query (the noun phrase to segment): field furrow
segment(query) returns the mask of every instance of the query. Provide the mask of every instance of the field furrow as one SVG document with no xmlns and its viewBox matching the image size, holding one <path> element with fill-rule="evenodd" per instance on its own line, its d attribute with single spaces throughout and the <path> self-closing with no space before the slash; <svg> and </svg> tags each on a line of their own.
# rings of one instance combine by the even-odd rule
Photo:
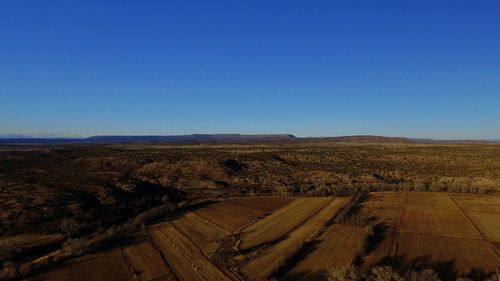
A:
<svg viewBox="0 0 500 281">
<path fill-rule="evenodd" d="M 239 200 L 235 200 L 227 201 L 227 203 L 241 207 L 243 207 L 263 212 L 268 213 L 272 212 L 292 202 L 296 198 L 290 197 L 255 197 L 251 198 Z"/>
<path fill-rule="evenodd" d="M 149 242 L 143 242 L 138 244 L 127 246 L 123 248 L 123 254 L 127 262 L 133 269 L 138 280 L 143 281 L 159 280 L 172 281 L 176 281 L 176 279 L 164 264 L 162 258 Z"/>
<path fill-rule="evenodd" d="M 435 208 L 431 209 L 427 209 L 424 207 L 407 207 L 401 225 L 401 229 L 404 230 L 453 236 L 453 235 L 474 238 L 481 238 L 481 236 L 474 227 L 469 223 L 467 219 L 460 211 L 452 209 L 439 209 Z"/>
<path fill-rule="evenodd" d="M 347 266 L 351 264 L 362 249 L 363 242 L 365 237 L 365 229 L 361 227 L 349 225 L 342 225 L 336 224 L 329 227 L 327 231 L 304 250 L 300 259 L 284 278 L 287 280 L 301 280 L 305 281 L 316 280 L 325 280 L 324 273 L 328 267 Z"/>
<path fill-rule="evenodd" d="M 264 211 L 255 210 L 244 207 L 237 206 L 226 202 L 221 202 L 203 209 L 195 211 L 196 214 L 208 220 L 214 224 L 224 229 L 229 232 L 232 232 L 241 227 L 249 223 L 264 214 Z"/>
<path fill-rule="evenodd" d="M 429 192 L 407 192 L 407 201 L 406 205 L 409 207 L 415 207 L 429 209 L 433 208 L 444 209 L 458 210 L 458 208 L 451 198 L 445 193 Z"/>
<path fill-rule="evenodd" d="M 151 230 L 151 236 L 156 244 L 159 246 L 160 250 L 171 266 L 175 276 L 181 280 L 190 281 L 221 280 L 232 280 L 227 276 L 205 257 L 201 251 L 186 237 L 169 224 L 164 224 L 157 226 Z"/>
<path fill-rule="evenodd" d="M 478 212 L 483 212 L 500 213 L 500 196 L 497 194 L 490 194 L 486 195 L 482 194 L 450 194 L 451 198 L 465 211 L 468 213 L 469 211 Z"/>
<path fill-rule="evenodd" d="M 397 256 L 405 259 L 405 262 L 419 261 L 422 262 L 440 262 L 443 266 L 447 264 L 451 267 L 455 267 L 459 273 L 467 273 L 474 269 L 480 269 L 487 272 L 494 270 L 500 265 L 500 260 L 496 255 L 494 251 L 486 241 L 479 239 L 455 238 L 431 234 L 420 234 L 401 232 L 400 234 L 399 247 Z"/>
<path fill-rule="evenodd" d="M 480 212 L 466 211 L 466 212 L 473 222 L 485 233 L 486 239 L 493 241 L 500 241 L 500 213 Z"/>
<path fill-rule="evenodd" d="M 40 274 L 27 280 L 34 281 L 92 281 L 96 280 L 117 281 L 135 281 L 132 273 L 129 269 L 120 250 L 116 248 L 116 250 L 93 254 L 72 260 L 61 266 L 56 270 Z"/>
<path fill-rule="evenodd" d="M 209 254 L 213 253 L 218 247 L 217 240 L 229 235 L 229 233 L 223 229 L 216 225 L 201 217 L 194 213 L 189 213 L 171 223 L 181 232 L 185 235 L 189 237 L 194 243 L 206 253 Z"/>
<path fill-rule="evenodd" d="M 290 233 L 286 239 L 269 248 L 247 263 L 241 268 L 241 272 L 248 277 L 260 279 L 264 279 L 270 276 L 275 271 L 301 247 L 312 235 L 323 227 L 345 204 L 350 199 L 346 197 L 334 199 L 324 208 L 311 218 L 299 227 Z"/>
<path fill-rule="evenodd" d="M 290 204 L 267 217 L 257 222 L 242 230 L 242 241 L 239 246 L 242 251 L 249 250 L 280 238 L 287 234 L 316 211 L 327 205 L 331 200 L 331 198 L 298 198 Z"/>
</svg>

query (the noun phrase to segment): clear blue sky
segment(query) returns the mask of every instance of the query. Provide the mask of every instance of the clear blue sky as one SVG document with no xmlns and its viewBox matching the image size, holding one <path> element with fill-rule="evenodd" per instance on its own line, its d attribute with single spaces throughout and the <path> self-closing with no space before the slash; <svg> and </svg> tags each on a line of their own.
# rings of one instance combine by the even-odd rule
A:
<svg viewBox="0 0 500 281">
<path fill-rule="evenodd" d="M 248 133 L 291 133 L 300 136 L 331 136 L 357 134 L 443 138 L 500 138 L 500 0 L 468 1 L 400 1 L 308 1 L 304 0 L 226 1 L 142 1 L 119 0 L 115 1 L 1 0 L 0 5 L 0 134 L 54 133 L 66 135 L 127 134 Z"/>
</svg>

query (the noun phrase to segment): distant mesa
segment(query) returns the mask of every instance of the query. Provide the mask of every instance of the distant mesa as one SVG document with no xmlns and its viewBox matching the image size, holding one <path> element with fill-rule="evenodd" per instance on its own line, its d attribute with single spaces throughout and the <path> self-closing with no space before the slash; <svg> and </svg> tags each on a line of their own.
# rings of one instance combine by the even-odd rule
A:
<svg viewBox="0 0 500 281">
<path fill-rule="evenodd" d="M 256 134 L 252 135 L 236 134 L 193 134 L 191 135 L 172 135 L 168 136 L 154 135 L 130 136 L 94 136 L 86 138 L 42 138 L 19 135 L 6 136 L 0 137 L 0 144 L 59 144 L 82 143 L 173 143 L 177 142 L 184 143 L 201 143 L 205 142 L 210 143 L 251 143 L 262 142 L 291 141 L 298 139 L 294 136 L 289 134 Z"/>
<path fill-rule="evenodd" d="M 125 135 L 93 136 L 86 138 L 72 138 L 56 137 L 52 135 L 0 135 L 0 144 L 78 144 L 107 143 L 255 143 L 278 142 L 342 142 L 365 143 L 426 143 L 431 144 L 435 143 L 440 144 L 477 144 L 500 143 L 500 140 L 444 140 L 422 139 L 416 139 L 401 137 L 392 137 L 369 135 L 361 135 L 330 137 L 297 137 L 291 134 L 193 134 L 189 135 L 169 135 L 165 136 L 159 135 L 141 135 L 137 136 L 131 135 Z"/>
<path fill-rule="evenodd" d="M 377 143 L 381 142 L 385 143 L 389 142 L 396 143 L 408 143 L 413 142 L 413 140 L 408 138 L 402 137 L 388 137 L 384 136 L 364 135 L 354 135 L 352 136 L 327 137 L 319 138 L 310 138 L 312 139 L 329 141 L 336 142 L 356 142 Z"/>
<path fill-rule="evenodd" d="M 279 141 L 293 140 L 297 138 L 293 135 L 281 134 L 259 134 L 253 135 L 231 134 L 193 134 L 191 135 L 183 135 L 161 136 L 95 136 L 85 139 L 86 142 L 256 142 Z"/>
</svg>

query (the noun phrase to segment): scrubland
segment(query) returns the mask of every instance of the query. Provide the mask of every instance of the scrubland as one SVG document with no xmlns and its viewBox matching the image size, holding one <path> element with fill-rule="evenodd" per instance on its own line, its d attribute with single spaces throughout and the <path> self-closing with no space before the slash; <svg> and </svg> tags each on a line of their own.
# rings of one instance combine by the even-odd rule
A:
<svg viewBox="0 0 500 281">
<path fill-rule="evenodd" d="M 500 265 L 500 146 L 486 144 L 462 145 L 390 143 L 315 143 L 276 144 L 221 144 L 159 145 L 119 144 L 109 145 L 21 146 L 1 147 L 0 156 L 0 279 L 59 280 L 263 280 L 274 278 L 281 280 L 324 280 L 329 268 L 356 265 L 360 271 L 368 272 L 374 267 L 387 265 L 399 273 L 432 268 L 442 280 L 454 280 L 460 276 L 482 281 Z"/>
</svg>

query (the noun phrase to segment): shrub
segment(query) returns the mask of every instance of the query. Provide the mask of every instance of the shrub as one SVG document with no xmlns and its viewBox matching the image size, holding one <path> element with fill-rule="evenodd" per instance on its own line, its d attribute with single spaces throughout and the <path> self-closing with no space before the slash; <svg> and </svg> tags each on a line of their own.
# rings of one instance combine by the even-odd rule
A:
<svg viewBox="0 0 500 281">
<path fill-rule="evenodd" d="M 167 204 L 161 206 L 155 207 L 138 215 L 132 220 L 132 224 L 140 226 L 142 224 L 146 224 L 151 221 L 159 217 L 164 216 L 171 213 L 175 211 L 175 207 L 171 204 Z"/>
<path fill-rule="evenodd" d="M 329 268 L 327 270 L 326 276 L 328 281 L 355 281 L 360 280 L 361 276 L 357 267 L 351 265 L 351 266 L 346 267 L 346 266 L 335 267 Z"/>
<path fill-rule="evenodd" d="M 3 265 L 3 269 L 4 275 L 8 278 L 14 278 L 18 276 L 18 268 L 15 263 L 11 262 L 5 262 Z"/>
<path fill-rule="evenodd" d="M 29 261 L 28 263 L 22 264 L 19 269 L 20 274 L 23 276 L 29 274 L 32 270 L 32 265 Z"/>
<path fill-rule="evenodd" d="M 85 253 L 89 250 L 88 243 L 83 239 L 70 239 L 63 244 L 63 249 L 70 255 L 79 256 Z"/>
<path fill-rule="evenodd" d="M 386 266 L 382 266 L 384 267 L 376 267 L 371 270 L 371 275 L 369 279 L 367 280 L 378 281 L 403 281 L 404 279 L 390 267 Z"/>
<path fill-rule="evenodd" d="M 412 271 L 410 275 L 409 281 L 440 281 L 440 279 L 436 273 L 431 269 L 424 269 L 426 270 L 418 271 Z"/>
<path fill-rule="evenodd" d="M 489 277 L 486 281 L 500 281 L 500 269 L 497 269 L 497 271 Z"/>
<path fill-rule="evenodd" d="M 69 237 L 73 237 L 79 234 L 82 229 L 82 225 L 79 222 L 72 218 L 64 218 L 60 225 L 60 231 L 64 234 Z"/>
<path fill-rule="evenodd" d="M 21 248 L 18 245 L 14 244 L 5 244 L 0 247 L 0 262 L 5 261 L 9 261 L 15 258 L 21 252 Z"/>
</svg>

